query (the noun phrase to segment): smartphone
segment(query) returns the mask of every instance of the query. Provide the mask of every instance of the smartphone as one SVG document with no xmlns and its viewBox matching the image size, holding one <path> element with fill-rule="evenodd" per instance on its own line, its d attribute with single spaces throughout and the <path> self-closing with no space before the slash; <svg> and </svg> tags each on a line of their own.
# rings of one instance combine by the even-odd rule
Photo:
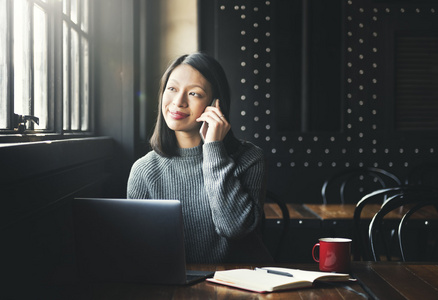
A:
<svg viewBox="0 0 438 300">
<path fill-rule="evenodd" d="M 208 123 L 207 125 L 205 121 L 204 120 L 203 124 L 202 124 L 199 132 L 200 132 L 201 139 L 204 141 L 208 128 Z M 214 106 L 215 104 L 217 99 L 213 99 L 213 100 L 210 105 L 210 106 Z"/>
</svg>

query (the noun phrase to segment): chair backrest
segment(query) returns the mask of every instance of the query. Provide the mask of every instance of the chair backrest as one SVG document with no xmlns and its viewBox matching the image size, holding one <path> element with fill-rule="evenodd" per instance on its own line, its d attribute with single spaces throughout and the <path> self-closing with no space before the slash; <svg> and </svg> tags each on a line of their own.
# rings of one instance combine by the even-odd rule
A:
<svg viewBox="0 0 438 300">
<path fill-rule="evenodd" d="M 399 248 L 394 252 L 391 247 L 394 243 L 395 231 L 399 224 L 400 220 L 393 220 L 397 223 L 391 225 L 388 231 L 383 229 L 383 220 L 386 215 L 398 208 L 404 207 L 409 207 L 417 204 L 431 197 L 436 197 L 438 194 L 437 190 L 431 187 L 417 186 L 413 186 L 411 187 L 404 187 L 400 189 L 400 193 L 390 196 L 382 205 L 379 211 L 374 216 L 370 223 L 368 230 L 368 236 L 370 249 L 373 261 L 379 261 L 382 250 L 387 260 L 392 260 L 391 256 L 395 253 L 396 255 L 400 255 L 400 261 L 401 259 L 400 250 Z"/>
<path fill-rule="evenodd" d="M 391 197 L 402 193 L 408 187 L 401 186 L 396 187 L 380 189 L 372 192 L 366 195 L 357 203 L 355 208 L 353 220 L 354 224 L 354 229 L 353 246 L 352 248 L 355 261 L 356 260 L 368 260 L 372 259 L 371 251 L 369 245 L 368 230 L 368 226 L 365 226 L 364 222 L 361 217 L 362 212 L 365 207 L 370 204 L 382 204 L 386 201 Z"/>
<path fill-rule="evenodd" d="M 274 203 L 280 208 L 282 215 L 282 220 L 277 222 L 277 223 L 281 229 L 280 234 L 277 239 L 275 245 L 271 245 L 274 261 L 279 261 L 282 251 L 284 247 L 289 230 L 290 225 L 290 218 L 289 211 L 285 202 L 281 200 L 281 198 L 271 191 L 267 190 L 266 195 L 266 203 Z"/>
<path fill-rule="evenodd" d="M 267 165 L 268 167 L 267 159 L 265 159 L 264 162 L 264 166 L 265 170 L 263 175 L 261 193 L 261 198 L 263 203 L 274 203 L 278 205 L 282 213 L 283 223 L 283 227 L 284 225 L 283 231 L 287 230 L 289 226 L 290 215 L 286 204 L 277 194 L 268 189 L 267 184 L 268 174 Z M 264 224 L 265 220 L 264 218 L 263 222 Z"/>
<path fill-rule="evenodd" d="M 361 198 L 361 200 L 357 202 L 356 207 L 354 213 L 354 222 L 355 226 L 360 226 L 361 220 L 361 214 L 365 206 L 369 204 L 376 203 L 383 204 L 389 200 L 392 196 L 399 195 L 406 193 L 408 191 L 413 192 L 432 191 L 436 189 L 430 187 L 426 187 L 419 185 L 415 186 L 399 186 L 388 188 L 379 189 L 372 192 L 368 194 Z"/>
<path fill-rule="evenodd" d="M 414 228 L 413 236 L 411 233 L 410 237 L 415 237 L 415 241 L 409 240 L 408 236 L 409 232 L 409 222 L 414 214 L 427 207 L 431 208 L 427 210 L 438 215 L 438 195 L 429 195 L 428 197 L 424 198 L 406 213 L 401 220 L 398 229 L 398 237 L 401 256 L 403 261 L 438 261 L 438 227 L 436 224 L 438 220 L 434 219 L 433 221 L 426 219 L 419 222 L 425 225 L 420 228 Z"/>
<path fill-rule="evenodd" d="M 261 191 L 261 195 L 263 203 L 275 203 L 280 209 L 282 213 L 281 228 L 281 233 L 276 243 L 275 248 L 271 250 L 272 254 L 274 260 L 277 261 L 284 244 L 289 228 L 290 218 L 289 211 L 286 204 L 278 195 L 267 188 L 268 172 L 268 163 L 265 157 L 264 164 L 265 170 L 263 176 L 262 186 Z M 266 227 L 266 217 L 263 212 L 263 217 L 261 225 L 261 232 L 265 231 Z"/>
<path fill-rule="evenodd" d="M 335 203 L 356 203 L 363 196 L 372 191 L 383 188 L 399 186 L 401 185 L 400 179 L 395 175 L 385 170 L 371 167 L 362 167 L 360 168 L 347 169 L 335 174 L 331 177 L 325 180 L 321 189 L 322 202 L 325 204 L 329 203 L 328 199 L 336 197 L 338 199 Z"/>
</svg>

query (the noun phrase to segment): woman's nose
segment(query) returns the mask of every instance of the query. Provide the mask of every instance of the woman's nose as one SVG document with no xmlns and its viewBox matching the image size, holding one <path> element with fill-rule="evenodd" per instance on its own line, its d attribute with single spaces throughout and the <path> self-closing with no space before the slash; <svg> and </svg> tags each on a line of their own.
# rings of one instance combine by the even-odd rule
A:
<svg viewBox="0 0 438 300">
<path fill-rule="evenodd" d="M 187 105 L 187 100 L 184 94 L 185 93 L 177 93 L 172 101 L 175 106 L 180 107 L 186 107 Z"/>
</svg>

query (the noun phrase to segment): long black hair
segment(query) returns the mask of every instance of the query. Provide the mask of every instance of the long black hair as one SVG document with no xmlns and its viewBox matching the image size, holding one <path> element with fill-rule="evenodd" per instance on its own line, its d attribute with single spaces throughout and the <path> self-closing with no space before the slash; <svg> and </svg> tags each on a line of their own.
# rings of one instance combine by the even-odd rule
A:
<svg viewBox="0 0 438 300">
<path fill-rule="evenodd" d="M 211 56 L 198 52 L 188 55 L 183 55 L 174 60 L 169 66 L 162 77 L 159 93 L 158 109 L 158 113 L 154 131 L 150 140 L 150 144 L 153 150 L 162 156 L 170 157 L 178 155 L 178 145 L 174 131 L 167 126 L 162 113 L 162 102 L 163 94 L 169 78 L 174 69 L 180 65 L 185 64 L 189 65 L 201 73 L 206 80 L 210 83 L 212 89 L 213 99 L 219 99 L 220 108 L 226 119 L 229 120 L 230 106 L 230 90 L 227 78 L 223 69 L 219 62 Z M 225 147 L 229 153 L 232 152 L 237 143 L 231 128 L 224 140 Z"/>
</svg>

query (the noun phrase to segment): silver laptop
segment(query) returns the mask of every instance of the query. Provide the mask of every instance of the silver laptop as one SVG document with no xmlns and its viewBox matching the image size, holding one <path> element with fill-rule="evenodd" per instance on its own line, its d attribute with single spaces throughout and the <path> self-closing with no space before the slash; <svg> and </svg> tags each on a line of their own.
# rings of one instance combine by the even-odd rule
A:
<svg viewBox="0 0 438 300">
<path fill-rule="evenodd" d="M 213 275 L 213 272 L 197 271 L 190 271 L 186 270 L 181 202 L 177 200 L 145 200 L 90 198 L 76 198 L 73 202 L 73 213 L 76 248 L 76 255 L 79 277 L 85 280 L 96 282 L 140 282 L 152 284 L 172 284 L 177 285 L 193 283 Z"/>
</svg>

